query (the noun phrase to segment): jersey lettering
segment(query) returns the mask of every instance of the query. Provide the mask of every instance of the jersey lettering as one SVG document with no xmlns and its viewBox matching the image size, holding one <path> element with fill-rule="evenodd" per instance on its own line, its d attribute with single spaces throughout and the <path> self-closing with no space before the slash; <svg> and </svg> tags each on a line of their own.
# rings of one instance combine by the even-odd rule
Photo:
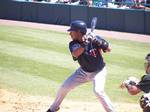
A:
<svg viewBox="0 0 150 112">
<path fill-rule="evenodd" d="M 89 55 L 95 57 L 95 59 L 97 55 L 97 51 L 94 47 L 94 49 L 92 49 L 89 51 Z"/>
</svg>

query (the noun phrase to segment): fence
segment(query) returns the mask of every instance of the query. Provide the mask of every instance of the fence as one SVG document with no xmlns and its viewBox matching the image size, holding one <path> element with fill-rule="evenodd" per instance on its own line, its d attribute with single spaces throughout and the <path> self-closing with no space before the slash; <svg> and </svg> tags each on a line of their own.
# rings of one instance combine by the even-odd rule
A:
<svg viewBox="0 0 150 112">
<path fill-rule="evenodd" d="M 150 11 L 143 10 L 127 9 L 119 9 L 101 8 L 82 6 L 77 6 L 58 4 L 37 3 L 29 2 L 20 2 L 3 0 L 0 3 L 0 18 L 3 19 L 7 19 L 25 21 L 36 22 L 52 24 L 63 25 L 69 25 L 72 20 L 79 19 L 84 20 L 88 25 L 90 28 L 90 23 L 93 16 L 97 16 L 98 17 L 98 21 L 97 28 L 99 29 L 112 30 L 117 31 L 128 32 L 146 34 L 150 34 Z"/>
</svg>

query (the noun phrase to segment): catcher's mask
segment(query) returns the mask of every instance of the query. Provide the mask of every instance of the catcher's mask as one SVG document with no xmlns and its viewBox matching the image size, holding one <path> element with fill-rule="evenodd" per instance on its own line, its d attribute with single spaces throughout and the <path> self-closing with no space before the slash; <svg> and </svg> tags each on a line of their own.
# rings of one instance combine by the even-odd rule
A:
<svg viewBox="0 0 150 112">
<path fill-rule="evenodd" d="M 145 66 L 145 70 L 147 74 L 150 74 L 150 52 L 145 58 L 146 61 L 144 65 Z"/>
<path fill-rule="evenodd" d="M 143 95 L 142 96 L 140 100 L 140 105 L 144 112 L 150 112 L 150 93 L 146 93 Z"/>
</svg>

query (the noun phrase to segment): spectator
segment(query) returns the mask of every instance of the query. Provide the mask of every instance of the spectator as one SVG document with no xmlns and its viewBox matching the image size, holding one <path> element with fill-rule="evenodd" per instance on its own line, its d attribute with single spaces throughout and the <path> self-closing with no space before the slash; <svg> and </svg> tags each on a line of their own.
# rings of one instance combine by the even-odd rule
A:
<svg viewBox="0 0 150 112">
<path fill-rule="evenodd" d="M 126 0 L 125 3 L 127 7 L 132 8 L 130 7 L 134 6 L 134 0 Z"/>
<path fill-rule="evenodd" d="M 85 0 L 80 0 L 79 4 L 82 5 L 89 5 L 89 1 Z"/>
<path fill-rule="evenodd" d="M 141 4 L 142 2 L 142 0 L 134 0 L 134 5 L 130 8 L 139 9 L 144 9 L 145 7 Z"/>
<path fill-rule="evenodd" d="M 73 5 L 79 5 L 80 0 L 69 0 L 69 3 Z"/>
<path fill-rule="evenodd" d="M 146 7 L 149 7 L 150 9 L 150 0 L 146 0 Z"/>
<path fill-rule="evenodd" d="M 93 0 L 92 3 L 93 6 L 96 7 L 107 7 L 108 5 L 108 0 Z"/>
<path fill-rule="evenodd" d="M 88 5 L 88 1 L 86 0 L 71 0 L 67 1 L 64 3 L 68 3 L 72 5 Z"/>
</svg>

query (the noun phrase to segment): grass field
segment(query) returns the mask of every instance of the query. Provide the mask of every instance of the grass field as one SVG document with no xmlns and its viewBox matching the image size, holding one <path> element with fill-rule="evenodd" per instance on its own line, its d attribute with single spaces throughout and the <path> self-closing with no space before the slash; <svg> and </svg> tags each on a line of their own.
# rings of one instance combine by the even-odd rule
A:
<svg viewBox="0 0 150 112">
<path fill-rule="evenodd" d="M 68 34 L 46 30 L 26 28 L 25 27 L 3 26 L 1 24 L 0 29 L 0 88 L 8 89 L 10 91 L 16 91 L 24 94 L 41 95 L 49 95 L 53 97 L 55 96 L 57 90 L 61 84 L 70 74 L 74 72 L 77 67 L 78 69 L 78 64 L 72 60 L 72 58 L 68 49 L 68 44 L 71 39 L 70 39 Z M 107 64 L 108 73 L 106 86 L 106 90 L 109 95 L 114 102 L 137 102 L 138 96 L 130 97 L 124 89 L 124 91 L 119 88 L 120 82 L 129 76 L 135 76 L 139 78 L 144 74 L 144 69 L 143 64 L 145 55 L 149 52 L 150 44 L 143 43 L 130 41 L 110 39 L 105 37 L 110 43 L 112 47 L 112 52 L 108 54 L 104 54 L 105 59 Z M 95 97 L 92 91 L 92 86 L 91 82 L 81 86 L 72 91 L 67 97 L 69 99 L 89 101 L 95 101 Z"/>
</svg>

